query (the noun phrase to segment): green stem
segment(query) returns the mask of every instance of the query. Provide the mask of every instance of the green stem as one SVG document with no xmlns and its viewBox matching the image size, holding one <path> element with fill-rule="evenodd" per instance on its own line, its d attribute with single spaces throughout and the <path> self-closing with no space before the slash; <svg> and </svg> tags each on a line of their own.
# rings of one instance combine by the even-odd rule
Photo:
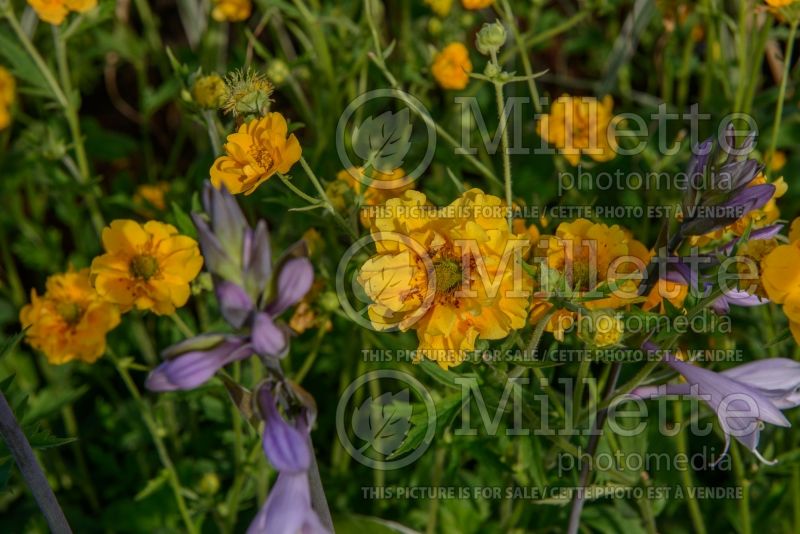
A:
<svg viewBox="0 0 800 534">
<path fill-rule="evenodd" d="M 326 332 L 324 326 L 318 328 L 317 334 L 314 340 L 314 343 L 308 355 L 305 359 L 300 369 L 295 374 L 293 378 L 294 382 L 298 384 L 301 384 L 303 380 L 312 367 L 319 352 L 321 344 Z M 321 322 L 324 325 L 327 319 L 323 318 Z"/>
<path fill-rule="evenodd" d="M 338 223 L 344 228 L 353 239 L 357 239 L 358 237 L 356 233 L 346 221 L 341 216 L 334 207 L 320 181 L 307 162 L 304 157 L 300 156 L 300 164 L 316 189 L 327 209 Z M 319 203 L 315 198 L 314 203 Z"/>
<path fill-rule="evenodd" d="M 66 97 L 51 71 L 27 35 L 21 27 L 9 1 L 8 7 L 4 14 L 10 25 L 25 49 L 28 53 L 45 80 L 57 102 L 64 108 L 68 108 L 68 102 Z"/>
<path fill-rule="evenodd" d="M 227 511 L 228 515 L 226 532 L 233 532 L 235 528 L 241 496 L 242 490 L 249 474 L 249 467 L 256 463 L 259 457 L 262 453 L 262 441 L 257 439 L 246 457 L 246 462 L 242 469 L 239 469 L 230 488 L 227 499 Z"/>
<path fill-rule="evenodd" d="M 318 204 L 321 202 L 315 198 L 308 195 L 298 188 L 292 184 L 291 180 L 286 176 L 282 174 L 278 173 L 279 178 L 293 193 L 297 195 L 311 204 Z"/>
<path fill-rule="evenodd" d="M 194 337 L 195 335 L 194 331 L 183 321 L 176 311 L 169 316 L 184 336 L 188 338 Z"/>
<path fill-rule="evenodd" d="M 178 474 L 161 437 L 158 426 L 152 413 L 151 406 L 142 397 L 128 370 L 110 350 L 109 356 L 138 407 L 143 421 L 156 448 L 160 460 L 169 477 L 169 482 L 186 529 L 191 534 L 197 534 L 197 529 L 192 521 L 182 493 L 183 489 Z"/>
<path fill-rule="evenodd" d="M 52 28 L 54 44 L 61 86 L 65 95 L 64 112 L 70 132 L 79 172 L 79 182 L 83 185 L 89 186 L 90 190 L 86 196 L 86 201 L 92 223 L 99 236 L 101 235 L 105 224 L 99 208 L 94 190 L 94 186 L 90 184 L 91 180 L 91 173 L 80 124 L 80 120 L 78 111 L 79 101 L 77 97 L 73 98 L 73 90 L 65 40 L 60 32 L 59 27 L 54 25 Z"/>
<path fill-rule="evenodd" d="M 752 524 L 750 510 L 750 494 L 749 490 L 750 482 L 745 475 L 745 467 L 739 449 L 738 443 L 732 442 L 730 449 L 735 476 L 742 489 L 742 497 L 739 501 L 739 506 L 741 529 L 742 534 L 752 534 Z"/>
<path fill-rule="evenodd" d="M 692 478 L 692 473 L 688 468 L 681 471 L 682 484 L 684 487 L 687 505 L 694 530 L 698 534 L 705 534 L 706 530 L 703 517 L 698 503 L 695 494 L 689 490 L 694 486 Z M 675 403 L 673 407 L 675 423 L 680 430 L 676 438 L 676 444 L 678 452 L 686 457 L 688 454 L 688 447 L 686 435 L 682 428 L 684 420 L 683 407 L 680 403 Z"/>
<path fill-rule="evenodd" d="M 210 110 L 204 110 L 202 113 L 207 127 L 207 131 L 214 155 L 216 157 L 222 154 L 222 148 L 218 128 L 217 130 L 216 116 L 214 111 Z"/>
<path fill-rule="evenodd" d="M 776 105 L 775 116 L 769 148 L 768 154 L 774 154 L 776 147 L 779 129 L 782 117 L 786 88 L 788 81 L 791 64 L 791 59 L 793 48 L 798 26 L 798 19 L 791 22 L 790 30 L 785 49 L 784 58 L 784 67 Z"/>
<path fill-rule="evenodd" d="M 503 166 L 504 182 L 505 193 L 507 208 L 507 220 L 509 229 L 512 229 L 513 217 L 513 198 L 511 168 L 510 160 L 507 121 L 505 110 L 503 95 L 503 86 L 502 82 L 493 82 L 495 90 L 496 101 L 499 118 L 499 122 L 498 127 L 501 133 L 501 146 Z M 496 64 L 496 58 L 493 59 Z"/>
<path fill-rule="evenodd" d="M 519 52 L 531 96 L 534 109 L 536 113 L 542 113 L 542 108 L 535 80 L 533 76 L 533 71 L 524 41 L 514 18 L 511 6 L 508 0 L 503 0 L 503 9 L 507 23 L 510 28 L 517 48 Z"/>
<path fill-rule="evenodd" d="M 72 445 L 73 451 L 81 476 L 80 484 L 85 493 L 91 507 L 96 511 L 100 509 L 100 504 L 88 469 L 87 464 L 79 438 L 78 426 L 74 410 L 72 404 L 67 404 L 62 410 L 62 417 L 67 435 L 77 440 Z"/>
</svg>

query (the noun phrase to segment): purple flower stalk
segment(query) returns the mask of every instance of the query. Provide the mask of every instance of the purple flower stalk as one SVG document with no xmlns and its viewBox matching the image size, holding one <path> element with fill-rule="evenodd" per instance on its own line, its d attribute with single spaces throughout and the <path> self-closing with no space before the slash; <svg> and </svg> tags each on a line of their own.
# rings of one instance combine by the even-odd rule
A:
<svg viewBox="0 0 800 534">
<path fill-rule="evenodd" d="M 683 212 L 686 216 L 680 227 L 679 233 L 682 237 L 703 235 L 733 223 L 749 212 L 763 207 L 772 197 L 775 191 L 775 186 L 771 184 L 750 185 L 764 168 L 756 160 L 750 159 L 739 160 L 737 156 L 748 153 L 752 149 L 755 139 L 754 133 L 749 134 L 738 148 L 734 147 L 734 126 L 729 125 L 724 142 L 713 150 L 713 141 L 709 139 L 699 144 L 694 150 L 695 154 L 689 164 L 688 173 L 689 183 L 684 195 L 682 206 Z"/>
<path fill-rule="evenodd" d="M 289 330 L 274 319 L 302 299 L 313 283 L 313 268 L 308 258 L 287 254 L 279 261 L 277 272 L 273 272 L 270 244 L 265 222 L 260 220 L 254 229 L 249 227 L 234 197 L 224 190 L 217 190 L 207 183 L 204 193 L 205 208 L 210 217 L 209 223 L 201 215 L 193 214 L 207 268 L 214 277 L 215 292 L 223 317 L 238 333 L 229 335 L 217 334 L 203 334 L 176 344 L 163 351 L 162 356 L 167 360 L 152 371 L 145 386 L 152 391 L 166 391 L 192 389 L 206 382 L 220 369 L 230 363 L 256 354 L 266 359 L 282 358 L 288 350 Z"/>
<path fill-rule="evenodd" d="M 257 393 L 257 403 L 265 424 L 263 436 L 263 446 L 266 457 L 279 473 L 277 480 L 265 503 L 248 528 L 248 534 L 276 534 L 301 532 L 305 534 L 326 534 L 330 532 L 323 524 L 317 513 L 312 507 L 308 471 L 311 466 L 312 451 L 309 437 L 310 417 L 308 409 L 303 409 L 291 425 L 278 410 L 278 396 L 274 394 L 271 385 L 265 384 L 260 387 Z"/>
<path fill-rule="evenodd" d="M 771 465 L 777 461 L 767 461 L 757 449 L 762 422 L 784 427 L 792 426 L 781 411 L 800 405 L 800 362 L 782 358 L 773 358 L 751 362 L 720 372 L 715 372 L 680 360 L 667 352 L 663 361 L 686 379 L 686 383 L 638 387 L 630 395 L 642 398 L 650 398 L 677 395 L 687 396 L 705 401 L 716 413 L 725 435 L 725 447 L 722 457 L 728 452 L 731 435 L 753 453 L 760 461 Z M 650 343 L 644 347 L 648 350 L 658 350 Z"/>
</svg>

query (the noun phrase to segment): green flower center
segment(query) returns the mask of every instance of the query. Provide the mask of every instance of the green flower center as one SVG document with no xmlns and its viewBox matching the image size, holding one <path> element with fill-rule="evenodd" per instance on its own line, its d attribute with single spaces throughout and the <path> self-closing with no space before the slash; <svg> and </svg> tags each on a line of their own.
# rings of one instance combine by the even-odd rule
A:
<svg viewBox="0 0 800 534">
<path fill-rule="evenodd" d="M 80 306 L 74 302 L 59 302 L 56 306 L 56 311 L 68 324 L 73 325 L 79 322 L 82 316 L 83 312 Z"/>
<path fill-rule="evenodd" d="M 586 261 L 575 261 L 572 266 L 572 287 L 576 290 L 587 291 L 593 289 L 590 287 L 591 277 L 591 272 L 589 263 Z"/>
<path fill-rule="evenodd" d="M 131 261 L 129 266 L 131 274 L 136 278 L 147 280 L 149 279 L 157 273 L 159 267 L 156 258 L 150 255 L 140 255 L 134 257 Z"/>
<path fill-rule="evenodd" d="M 461 284 L 463 275 L 461 267 L 459 263 L 451 259 L 442 259 L 433 262 L 436 287 L 436 293 L 451 293 L 457 286 Z"/>
</svg>

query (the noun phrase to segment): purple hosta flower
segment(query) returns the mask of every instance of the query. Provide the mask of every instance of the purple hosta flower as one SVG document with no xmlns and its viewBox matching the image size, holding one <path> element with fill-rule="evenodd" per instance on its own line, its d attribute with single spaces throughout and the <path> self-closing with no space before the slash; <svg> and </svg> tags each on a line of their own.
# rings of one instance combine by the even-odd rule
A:
<svg viewBox="0 0 800 534">
<path fill-rule="evenodd" d="M 297 247 L 279 261 L 277 270 L 273 271 L 269 238 L 264 221 L 259 221 L 254 231 L 249 227 L 233 196 L 223 190 L 217 190 L 209 185 L 204 192 L 206 208 L 211 215 L 210 225 L 200 216 L 195 216 L 204 256 L 212 258 L 206 264 L 214 276 L 215 292 L 222 316 L 239 333 L 232 335 L 207 334 L 181 342 L 164 351 L 165 362 L 152 371 L 147 381 L 147 388 L 157 391 L 194 388 L 210 379 L 217 370 L 232 362 L 257 354 L 264 358 L 281 358 L 287 353 L 290 334 L 288 328 L 276 322 L 276 318 L 287 309 L 301 300 L 313 283 L 313 267 L 307 258 L 294 255 Z"/>
<path fill-rule="evenodd" d="M 775 186 L 771 184 L 750 185 L 764 167 L 752 159 L 738 160 L 737 155 L 748 153 L 752 148 L 755 138 L 753 133 L 747 136 L 741 146 L 734 148 L 734 128 L 729 125 L 725 140 L 725 146 L 718 146 L 716 151 L 712 150 L 712 143 L 711 139 L 705 141 L 695 148 L 695 155 L 690 162 L 688 172 L 688 186 L 685 192 L 682 207 L 684 218 L 678 233 L 683 237 L 704 235 L 733 223 L 749 212 L 763 207 L 774 195 Z"/>
<path fill-rule="evenodd" d="M 168 360 L 160 365 L 149 374 L 145 386 L 152 391 L 168 391 L 194 389 L 209 380 L 219 369 L 232 362 L 246 358 L 253 354 L 253 348 L 246 338 L 239 336 L 228 336 L 216 334 L 206 334 L 191 338 L 174 345 L 163 351 L 162 356 Z"/>
<path fill-rule="evenodd" d="M 257 403 L 265 424 L 263 438 L 264 451 L 269 461 L 279 473 L 276 483 L 272 488 L 269 497 L 248 528 L 248 534 L 268 534 L 297 533 L 320 534 L 330 532 L 323 525 L 319 517 L 312 507 L 308 471 L 311 466 L 312 451 L 309 437 L 310 417 L 308 409 L 303 409 L 293 422 L 289 423 L 280 412 L 278 408 L 279 396 L 275 395 L 271 386 L 263 384 L 257 392 Z"/>
<path fill-rule="evenodd" d="M 780 411 L 800 405 L 800 362 L 782 358 L 777 358 L 755 361 L 720 372 L 715 372 L 680 360 L 667 352 L 662 361 L 686 378 L 686 383 L 639 387 L 632 391 L 631 395 L 642 398 L 649 398 L 670 395 L 685 395 L 704 400 L 716 413 L 725 434 L 725 447 L 722 456 L 726 455 L 730 442 L 731 435 L 758 457 L 762 462 L 770 464 L 757 450 L 762 422 L 787 427 L 791 425 Z M 646 344 L 647 350 L 656 350 L 652 344 Z"/>
</svg>

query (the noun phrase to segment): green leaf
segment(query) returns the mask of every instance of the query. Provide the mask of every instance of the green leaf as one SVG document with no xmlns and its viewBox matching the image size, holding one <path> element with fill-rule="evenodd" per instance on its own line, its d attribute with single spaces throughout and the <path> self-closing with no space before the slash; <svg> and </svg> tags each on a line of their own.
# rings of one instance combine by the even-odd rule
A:
<svg viewBox="0 0 800 534">
<path fill-rule="evenodd" d="M 191 218 L 174 200 L 171 204 L 172 209 L 172 213 L 175 219 L 176 225 L 180 233 L 195 239 L 197 238 L 196 228 Z"/>
<path fill-rule="evenodd" d="M 54 98 L 50 87 L 34 62 L 23 48 L 13 39 L 7 34 L 0 32 L 0 55 L 4 57 L 10 63 L 13 72 L 16 77 L 28 83 L 42 93 Z"/>
<path fill-rule="evenodd" d="M 145 487 L 136 494 L 133 501 L 139 501 L 151 495 L 163 486 L 169 479 L 169 471 L 165 469 L 162 469 L 157 476 L 151 479 L 146 483 Z"/>
</svg>

